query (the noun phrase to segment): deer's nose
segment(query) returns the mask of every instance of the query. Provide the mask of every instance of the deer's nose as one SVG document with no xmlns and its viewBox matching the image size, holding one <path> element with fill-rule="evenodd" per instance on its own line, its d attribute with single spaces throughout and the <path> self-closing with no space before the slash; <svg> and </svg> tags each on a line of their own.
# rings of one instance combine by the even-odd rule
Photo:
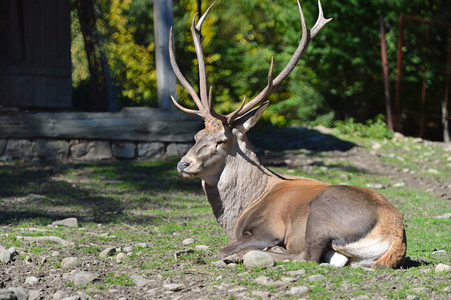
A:
<svg viewBox="0 0 451 300">
<path fill-rule="evenodd" d="M 191 164 L 191 162 L 185 161 L 181 161 L 177 164 L 177 168 L 179 172 L 184 172 Z"/>
</svg>

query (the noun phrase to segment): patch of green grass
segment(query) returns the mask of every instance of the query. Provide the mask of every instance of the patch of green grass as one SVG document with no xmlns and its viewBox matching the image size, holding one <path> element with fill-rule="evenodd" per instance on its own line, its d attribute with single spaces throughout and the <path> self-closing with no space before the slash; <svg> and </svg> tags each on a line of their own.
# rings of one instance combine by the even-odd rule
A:
<svg viewBox="0 0 451 300">
<path fill-rule="evenodd" d="M 131 286 L 134 284 L 132 279 L 131 279 L 129 275 L 125 274 L 122 274 L 110 273 L 108 274 L 107 274 L 104 280 L 104 282 L 111 285 L 120 286 Z"/>
</svg>

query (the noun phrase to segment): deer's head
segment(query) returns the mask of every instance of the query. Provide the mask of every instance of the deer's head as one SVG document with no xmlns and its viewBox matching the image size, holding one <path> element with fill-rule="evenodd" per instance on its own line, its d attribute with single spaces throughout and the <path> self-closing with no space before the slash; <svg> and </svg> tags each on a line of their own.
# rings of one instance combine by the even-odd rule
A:
<svg viewBox="0 0 451 300">
<path fill-rule="evenodd" d="M 173 98 L 171 98 L 175 106 L 184 112 L 198 115 L 203 118 L 206 127 L 195 135 L 195 144 L 181 160 L 178 164 L 178 171 L 187 177 L 199 177 L 203 179 L 207 177 L 217 175 L 224 166 L 227 156 L 236 155 L 241 143 L 247 141 L 245 134 L 258 120 L 268 105 L 268 101 L 260 105 L 269 94 L 273 88 L 279 85 L 290 73 L 294 68 L 311 40 L 330 19 L 325 19 L 319 1 L 319 16 L 316 23 L 312 29 L 308 31 L 299 1 L 298 6 L 300 14 L 302 27 L 302 37 L 298 47 L 287 65 L 277 77 L 273 79 L 273 58 L 271 61 L 268 76 L 268 82 L 265 88 L 254 98 L 246 103 L 245 97 L 240 106 L 234 111 L 226 115 L 216 113 L 213 108 L 211 86 L 207 94 L 207 85 L 205 65 L 201 42 L 201 30 L 202 24 L 214 3 L 205 12 L 195 25 L 195 15 L 192 21 L 191 29 L 195 46 L 199 70 L 199 95 L 183 76 L 176 62 L 172 44 L 172 27 L 170 32 L 169 45 L 169 51 L 171 64 L 178 79 L 187 90 L 196 104 L 198 110 L 194 110 L 183 107 Z"/>
</svg>

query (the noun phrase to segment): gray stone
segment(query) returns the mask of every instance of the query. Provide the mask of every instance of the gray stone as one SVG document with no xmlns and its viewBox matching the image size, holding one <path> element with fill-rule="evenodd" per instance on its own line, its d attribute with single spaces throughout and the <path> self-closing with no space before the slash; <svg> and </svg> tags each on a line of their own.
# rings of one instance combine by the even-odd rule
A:
<svg viewBox="0 0 451 300">
<path fill-rule="evenodd" d="M 164 290 L 168 291 L 177 292 L 182 290 L 183 288 L 183 286 L 179 284 L 174 284 L 174 283 L 172 284 L 164 284 L 163 286 Z"/>
<path fill-rule="evenodd" d="M 271 255 L 266 252 L 260 251 L 250 251 L 243 256 L 243 264 L 248 268 L 256 267 L 260 268 L 264 268 L 273 267 L 275 264 L 275 262 Z"/>
<path fill-rule="evenodd" d="M 291 271 L 287 271 L 286 273 L 291 276 L 302 276 L 306 274 L 306 271 L 303 269 L 298 269 L 300 270 Z"/>
<path fill-rule="evenodd" d="M 138 143 L 138 158 L 143 159 L 161 156 L 164 151 L 164 143 L 157 142 L 155 143 Z"/>
<path fill-rule="evenodd" d="M 269 291 L 252 291 L 251 294 L 252 296 L 262 299 L 269 299 L 271 294 Z"/>
<path fill-rule="evenodd" d="M 34 300 L 41 299 L 41 294 L 39 290 L 29 290 L 28 293 L 28 300 Z"/>
<path fill-rule="evenodd" d="M 71 296 L 69 297 L 63 298 L 63 300 L 81 300 L 81 297 L 77 295 L 73 296 Z"/>
<path fill-rule="evenodd" d="M 215 261 L 210 264 L 216 267 L 220 267 L 222 268 L 227 266 L 227 264 L 222 260 L 218 260 L 220 261 Z"/>
<path fill-rule="evenodd" d="M 194 144 L 176 143 L 172 143 L 168 145 L 166 149 L 166 155 L 169 156 L 181 156 L 185 155 L 188 151 L 193 145 Z"/>
<path fill-rule="evenodd" d="M 8 161 L 13 160 L 24 160 L 29 161 L 33 160 L 36 146 L 36 142 L 31 142 L 33 141 L 18 139 L 20 140 L 8 140 L 2 156 L 1 155 L 0 160 Z"/>
<path fill-rule="evenodd" d="M 39 281 L 40 280 L 36 277 L 34 276 L 30 276 L 25 279 L 25 283 L 29 284 L 30 285 L 36 285 Z"/>
<path fill-rule="evenodd" d="M 76 227 L 78 227 L 78 222 L 77 218 L 66 218 L 66 219 L 58 221 L 54 221 L 52 224 L 52 225 L 59 226 Z"/>
<path fill-rule="evenodd" d="M 99 256 L 103 258 L 110 257 L 108 256 L 113 256 L 116 252 L 116 248 L 110 247 L 111 248 L 107 248 L 101 252 Z"/>
<path fill-rule="evenodd" d="M 69 154 L 69 146 L 70 146 L 69 142 L 62 140 L 50 140 L 38 139 L 36 142 L 35 156 L 39 158 L 39 160 L 44 161 L 55 161 L 62 160 L 68 158 Z"/>
<path fill-rule="evenodd" d="M 298 286 L 294 287 L 291 287 L 289 291 L 286 293 L 290 296 L 301 296 L 305 295 L 309 292 L 309 288 L 306 286 Z"/>
<path fill-rule="evenodd" d="M 323 275 L 319 274 L 317 275 L 312 275 L 307 278 L 311 281 L 325 281 L 326 279 L 327 278 Z"/>
<path fill-rule="evenodd" d="M 196 245 L 195 248 L 195 250 L 200 251 L 207 251 L 209 248 L 209 246 L 205 245 Z"/>
<path fill-rule="evenodd" d="M 3 300 L 28 300 L 28 294 L 26 290 L 22 287 L 14 287 L 12 288 L 11 288 L 0 290 L 0 299 Z"/>
<path fill-rule="evenodd" d="M 83 161 L 94 161 L 111 159 L 113 157 L 109 141 L 81 141 L 75 140 L 77 141 L 71 141 L 70 151 L 73 159 Z"/>
<path fill-rule="evenodd" d="M 73 269 L 78 267 L 82 265 L 82 260 L 76 257 L 66 257 L 68 258 L 64 258 L 61 263 L 61 267 L 64 268 L 69 269 Z"/>
<path fill-rule="evenodd" d="M 128 258 L 128 255 L 124 253 L 121 252 L 116 255 L 116 259 L 120 261 L 121 260 L 126 259 L 124 258 Z"/>
<path fill-rule="evenodd" d="M 196 241 L 192 238 L 188 238 L 182 241 L 183 246 L 184 245 L 189 245 L 194 243 Z"/>
<path fill-rule="evenodd" d="M 432 254 L 437 255 L 446 255 L 447 254 L 445 250 L 438 250 L 433 252 L 432 253 Z"/>
<path fill-rule="evenodd" d="M 11 261 L 11 254 L 6 248 L 0 247 L 0 262 L 2 262 L 7 263 Z"/>
<path fill-rule="evenodd" d="M 129 142 L 113 142 L 112 147 L 112 152 L 115 157 L 121 159 L 131 159 L 135 157 L 136 147 L 135 143 Z"/>
<path fill-rule="evenodd" d="M 75 273 L 73 277 L 73 283 L 76 287 L 88 284 L 98 278 L 97 275 L 91 273 L 89 272 L 82 271 Z"/>
<path fill-rule="evenodd" d="M 146 285 L 152 281 L 147 279 L 146 279 L 139 275 L 132 275 L 131 278 L 136 286 L 141 287 Z"/>
<path fill-rule="evenodd" d="M 285 283 L 291 283 L 296 281 L 296 279 L 292 277 L 282 277 L 281 281 Z"/>
<path fill-rule="evenodd" d="M 440 219 L 447 219 L 451 218 L 451 213 L 444 213 L 446 214 L 436 216 L 433 218 Z"/>
<path fill-rule="evenodd" d="M 435 269 L 435 273 L 447 272 L 451 272 L 451 266 L 444 264 L 441 263 L 437 265 Z"/>
<path fill-rule="evenodd" d="M 274 284 L 273 280 L 266 276 L 261 276 L 257 278 L 256 277 L 255 281 L 257 284 L 266 286 Z"/>
<path fill-rule="evenodd" d="M 69 296 L 67 292 L 60 290 L 61 291 L 57 291 L 53 296 L 52 299 L 55 300 L 61 300 L 68 297 Z"/>
</svg>

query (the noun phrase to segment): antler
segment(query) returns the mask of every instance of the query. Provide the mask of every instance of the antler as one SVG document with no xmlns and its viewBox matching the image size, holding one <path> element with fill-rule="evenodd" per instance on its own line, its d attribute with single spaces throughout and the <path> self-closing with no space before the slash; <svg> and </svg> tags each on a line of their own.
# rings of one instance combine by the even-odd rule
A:
<svg viewBox="0 0 451 300">
<path fill-rule="evenodd" d="M 301 20 L 302 30 L 302 36 L 301 41 L 291 59 L 279 75 L 273 80 L 272 74 L 274 63 L 272 57 L 268 77 L 268 85 L 254 98 L 246 103 L 245 96 L 239 108 L 227 115 L 222 115 L 215 112 L 212 105 L 211 94 L 212 89 L 210 88 L 209 96 L 207 101 L 207 91 L 206 72 L 202 49 L 200 32 L 202 24 L 205 18 L 215 2 L 206 11 L 199 20 L 196 26 L 194 21 L 197 14 L 193 18 L 191 30 L 193 35 L 199 67 L 199 80 L 200 98 L 181 73 L 176 61 L 172 48 L 172 27 L 170 33 L 169 48 L 171 64 L 177 77 L 182 84 L 189 92 L 199 109 L 198 111 L 185 108 L 176 102 L 174 98 L 171 98 L 175 105 L 182 111 L 192 114 L 197 114 L 204 118 L 211 117 L 221 120 L 224 124 L 231 125 L 233 121 L 247 113 L 260 103 L 269 95 L 273 88 L 279 85 L 292 71 L 300 59 L 310 42 L 317 34 L 331 19 L 325 19 L 320 0 L 318 0 L 319 14 L 317 21 L 311 30 L 308 30 L 299 0 L 297 0 Z"/>
</svg>

